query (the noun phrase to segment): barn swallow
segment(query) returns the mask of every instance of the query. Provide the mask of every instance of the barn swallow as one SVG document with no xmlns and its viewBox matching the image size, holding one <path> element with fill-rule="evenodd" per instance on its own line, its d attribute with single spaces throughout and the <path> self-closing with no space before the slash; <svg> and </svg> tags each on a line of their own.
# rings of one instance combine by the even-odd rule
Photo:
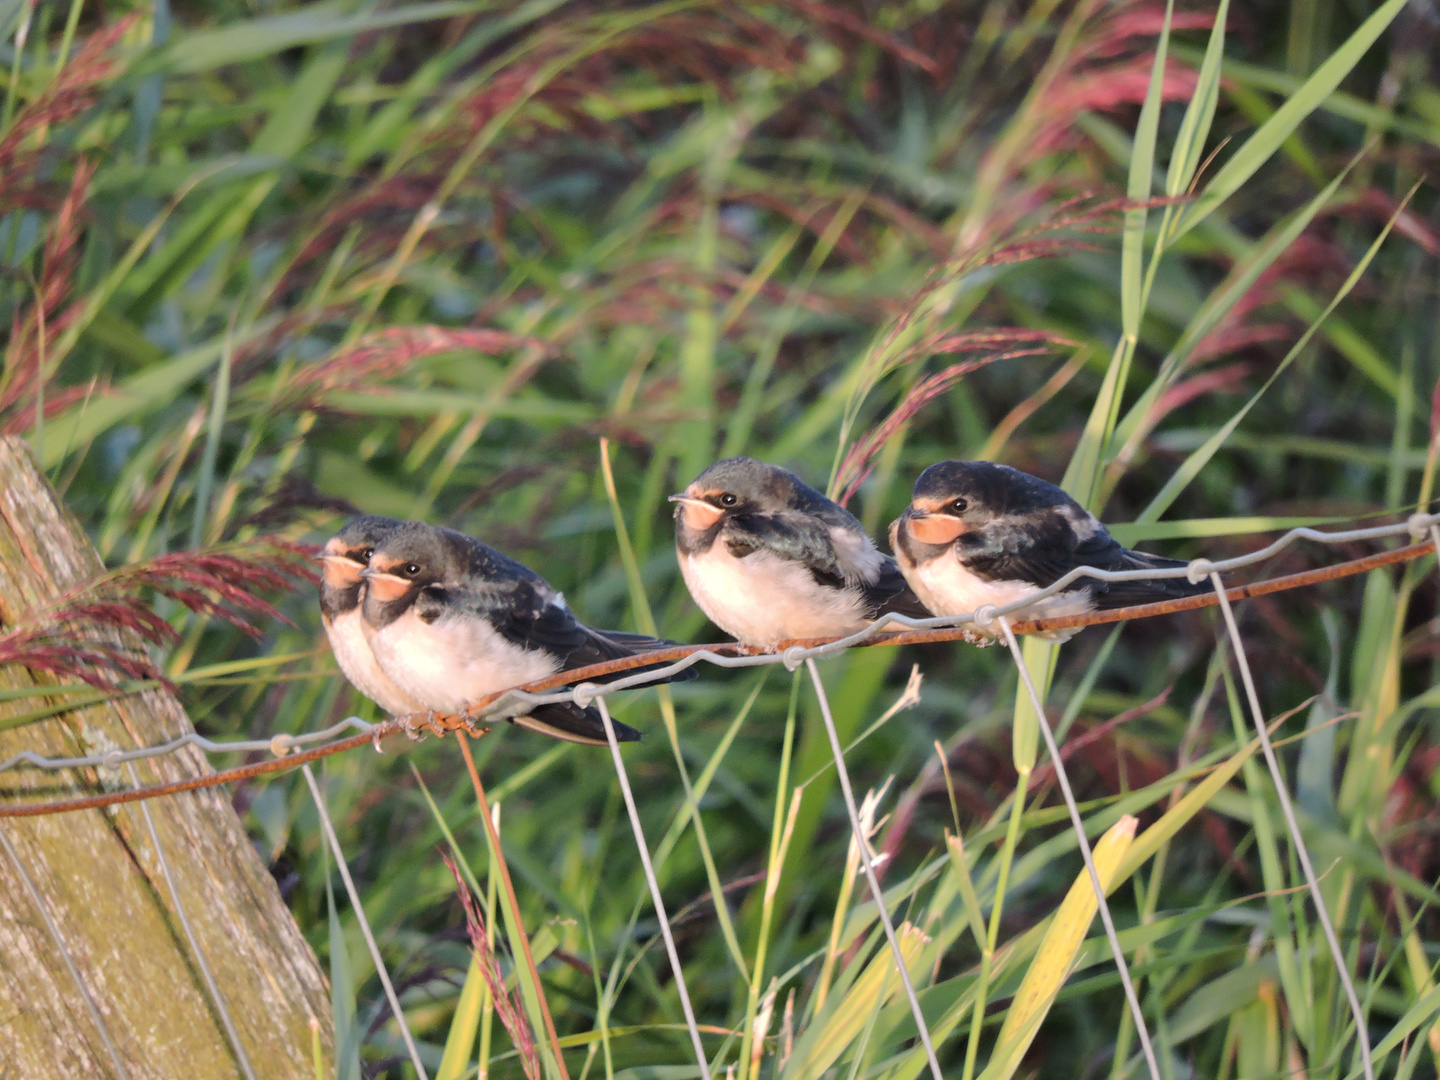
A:
<svg viewBox="0 0 1440 1080">
<path fill-rule="evenodd" d="M 785 469 L 745 457 L 733 457 L 711 465 L 682 493 L 669 497 L 675 504 L 678 564 L 691 595 L 712 622 L 745 644 L 771 649 L 784 640 L 842 636 L 856 632 L 886 612 L 923 619 L 930 616 L 905 581 L 894 559 L 881 553 L 855 517 Z"/>
<path fill-rule="evenodd" d="M 1060 488 L 1013 468 L 988 462 L 946 461 L 927 468 L 916 481 L 910 506 L 890 527 L 890 539 L 902 572 L 922 601 L 936 615 L 963 615 L 986 605 L 1003 606 L 1034 595 L 1077 567 L 1086 566 L 1114 572 L 1178 568 L 1188 564 L 1123 548 L 1096 518 Z M 1031 617 L 1055 617 L 1158 601 L 1209 591 L 1209 584 L 1194 585 L 1184 578 L 1111 582 L 1081 577 L 1061 591 L 1040 601 L 1025 614 Z M 1046 635 L 1062 641 L 1077 632 L 1072 630 Z"/>
<path fill-rule="evenodd" d="M 320 596 L 322 622 L 340 668 L 352 685 L 391 715 L 398 716 L 426 712 L 425 706 L 397 686 L 380 668 L 365 638 L 362 626 L 361 607 L 365 585 L 362 575 L 375 548 L 405 522 L 388 517 L 362 516 L 351 521 L 327 542 L 320 557 L 324 565 Z"/>
<path fill-rule="evenodd" d="M 557 672 L 651 651 L 673 644 L 646 636 L 596 630 L 578 622 L 561 595 L 533 571 L 472 537 L 414 521 L 394 531 L 378 544 L 363 575 L 367 585 L 362 608 L 364 634 L 383 672 L 427 709 L 450 715 L 460 714 L 487 695 L 538 680 Z M 558 739 L 593 745 L 608 744 L 599 711 L 570 702 L 535 705 L 512 703 L 501 715 L 512 722 Z M 619 741 L 635 741 L 641 736 L 634 728 L 614 723 Z M 634 674 L 637 668 L 610 677 Z"/>
</svg>

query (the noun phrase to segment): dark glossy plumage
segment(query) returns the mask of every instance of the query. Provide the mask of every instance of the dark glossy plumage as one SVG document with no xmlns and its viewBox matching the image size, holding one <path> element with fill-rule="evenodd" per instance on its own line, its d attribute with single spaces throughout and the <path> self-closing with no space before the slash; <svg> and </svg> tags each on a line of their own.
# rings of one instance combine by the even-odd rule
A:
<svg viewBox="0 0 1440 1080">
<path fill-rule="evenodd" d="M 946 461 L 927 468 L 916 481 L 913 505 L 952 506 L 961 498 L 969 507 L 956 516 L 968 526 L 952 543 L 956 558 L 976 576 L 991 581 L 1023 581 L 1043 589 L 1081 565 L 1114 572 L 1185 567 L 1181 561 L 1129 550 L 1115 540 L 1104 526 L 1061 488 L 1009 466 L 988 462 Z M 1067 591 L 1089 589 L 1095 608 L 1115 608 L 1208 592 L 1208 584 L 1194 585 L 1183 577 L 1127 582 L 1108 582 L 1082 577 Z M 909 543 L 915 555 L 925 546 Z"/>
<path fill-rule="evenodd" d="M 678 514 L 677 547 L 682 558 L 701 556 L 721 542 L 730 555 L 742 561 L 764 552 L 804 568 L 818 591 L 809 600 L 818 606 L 825 591 L 834 594 L 837 611 L 859 601 L 859 619 L 868 622 L 888 612 L 922 619 L 930 615 L 910 589 L 894 560 L 877 551 L 858 519 L 789 471 L 747 457 L 725 459 L 709 467 L 687 488 L 686 497 L 708 498 L 724 515 L 707 530 L 690 529 L 682 512 Z M 714 621 L 736 634 L 716 605 L 713 601 L 706 610 Z M 839 615 L 833 633 L 850 632 L 853 623 Z M 718 502 L 729 495 L 734 502 Z"/>
<path fill-rule="evenodd" d="M 557 670 L 564 671 L 669 647 L 672 643 L 642 635 L 595 630 L 576 619 L 561 595 L 532 570 L 475 539 L 455 531 L 413 523 L 389 536 L 376 558 L 408 582 L 408 588 L 394 600 L 366 602 L 366 618 L 370 633 L 380 632 L 410 611 L 427 626 L 444 622 L 462 636 L 466 628 L 482 624 L 515 650 L 505 654 L 516 658 L 542 653 Z M 542 724 L 596 742 L 605 742 L 604 727 L 597 709 L 563 702 L 533 706 L 527 715 Z M 639 739 L 638 731 L 616 722 L 616 734 L 623 742 Z M 508 686 L 529 682 L 524 666 L 517 666 Z M 593 680 L 606 683 L 647 669 L 631 669 Z M 506 657 L 498 655 L 489 662 L 504 665 Z M 694 678 L 694 672 L 686 671 L 678 679 Z"/>
</svg>

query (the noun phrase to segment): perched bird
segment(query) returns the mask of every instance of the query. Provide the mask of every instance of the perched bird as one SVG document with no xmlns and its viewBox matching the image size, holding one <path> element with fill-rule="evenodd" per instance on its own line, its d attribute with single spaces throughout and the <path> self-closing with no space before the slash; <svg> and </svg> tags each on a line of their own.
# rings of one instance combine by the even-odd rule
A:
<svg viewBox="0 0 1440 1080">
<path fill-rule="evenodd" d="M 459 714 L 487 695 L 571 669 L 654 650 L 673 644 L 646 636 L 593 629 L 578 622 L 561 595 L 533 571 L 475 539 L 453 531 L 411 521 L 378 543 L 362 576 L 367 584 L 362 607 L 364 635 L 382 671 L 404 692 L 438 713 Z M 604 725 L 597 709 L 562 702 L 538 705 L 511 704 L 500 715 L 514 723 L 565 741 L 606 746 Z M 618 722 L 614 724 L 619 741 L 637 741 L 639 732 Z M 610 678 L 636 673 L 631 668 Z"/>
<path fill-rule="evenodd" d="M 320 557 L 324 566 L 320 594 L 322 622 L 340 668 L 352 685 L 390 714 L 397 716 L 426 711 L 426 707 L 395 684 L 379 667 L 363 632 L 361 607 L 365 585 L 362 575 L 375 548 L 405 522 L 388 517 L 362 516 L 351 521 L 327 542 Z"/>
<path fill-rule="evenodd" d="M 1097 519 L 1060 488 L 1013 468 L 988 462 L 946 461 L 927 468 L 916 481 L 910 506 L 890 527 L 890 540 L 901 569 L 921 601 L 936 615 L 963 615 L 985 605 L 1001 606 L 1027 599 L 1081 565 L 1115 572 L 1185 567 L 1186 563 L 1125 549 Z M 1082 577 L 1025 612 L 1027 617 L 1055 617 L 1171 599 L 1210 590 L 1182 578 L 1112 582 Z M 1077 632 L 1061 630 L 1049 635 L 1062 641 Z"/>
<path fill-rule="evenodd" d="M 677 557 L 684 580 L 695 602 L 718 627 L 748 645 L 772 648 L 783 640 L 841 636 L 856 632 L 886 612 L 924 619 L 930 616 L 907 585 L 894 560 L 880 552 L 854 516 L 783 468 L 745 457 L 733 457 L 710 465 L 683 493 L 669 497 L 675 504 Z"/>
</svg>

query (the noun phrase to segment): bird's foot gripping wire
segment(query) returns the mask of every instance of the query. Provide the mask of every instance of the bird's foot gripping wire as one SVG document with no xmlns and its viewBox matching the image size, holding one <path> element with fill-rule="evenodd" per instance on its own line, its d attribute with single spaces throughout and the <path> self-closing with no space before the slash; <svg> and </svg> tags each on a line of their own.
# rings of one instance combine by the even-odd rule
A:
<svg viewBox="0 0 1440 1080">
<path fill-rule="evenodd" d="M 490 725 L 484 722 L 482 718 L 468 711 L 460 713 L 456 718 L 460 725 L 471 738 L 478 738 L 489 733 L 491 729 Z"/>
<path fill-rule="evenodd" d="M 428 709 L 423 712 L 414 712 L 398 717 L 402 730 L 411 741 L 421 741 L 423 734 L 427 729 L 438 735 L 444 733 L 439 724 L 439 715 L 433 710 Z"/>
</svg>

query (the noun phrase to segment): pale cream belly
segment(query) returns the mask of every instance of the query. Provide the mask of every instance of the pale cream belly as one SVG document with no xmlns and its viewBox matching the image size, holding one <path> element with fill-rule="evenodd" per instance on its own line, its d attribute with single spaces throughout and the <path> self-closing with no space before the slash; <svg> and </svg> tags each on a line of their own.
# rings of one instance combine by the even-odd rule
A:
<svg viewBox="0 0 1440 1080">
<path fill-rule="evenodd" d="M 972 573 L 952 553 L 947 553 L 920 565 L 901 558 L 902 571 L 923 604 L 936 615 L 958 615 L 969 614 L 986 605 L 1000 607 L 1026 600 L 1040 591 L 1034 584 L 1021 581 L 987 581 Z M 1087 591 L 1060 593 L 1042 600 L 1013 614 L 1013 618 L 1035 618 L 1079 614 L 1093 610 L 1093 603 Z M 1074 631 L 1061 631 L 1067 638 Z"/>
<path fill-rule="evenodd" d="M 366 626 L 366 636 L 381 668 L 404 691 L 437 712 L 457 714 L 487 695 L 540 679 L 557 671 L 561 665 L 555 657 L 541 651 L 523 649 L 501 636 L 480 618 L 442 618 L 433 623 L 425 623 L 411 610 L 378 631 Z M 518 704 L 501 711 L 501 716 L 523 713 L 526 707 Z"/>
<path fill-rule="evenodd" d="M 364 695 L 392 715 L 399 716 L 424 710 L 425 706 L 417 699 L 408 694 L 382 671 L 365 637 L 359 607 L 332 619 L 323 620 L 336 661 L 349 682 Z"/>
<path fill-rule="evenodd" d="M 698 557 L 677 552 L 681 573 L 695 602 L 716 625 L 743 643 L 769 648 L 784 640 L 839 636 L 855 632 L 867 625 L 862 601 L 856 592 L 822 589 L 803 565 L 762 550 L 738 559 L 719 541 Z"/>
</svg>

